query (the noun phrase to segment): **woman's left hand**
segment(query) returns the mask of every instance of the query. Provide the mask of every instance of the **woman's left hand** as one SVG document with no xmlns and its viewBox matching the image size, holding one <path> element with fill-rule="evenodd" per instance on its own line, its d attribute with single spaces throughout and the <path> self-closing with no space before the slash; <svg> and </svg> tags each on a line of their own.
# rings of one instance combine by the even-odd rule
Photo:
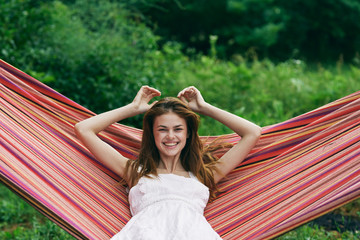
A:
<svg viewBox="0 0 360 240">
<path fill-rule="evenodd" d="M 179 92 L 177 97 L 188 105 L 193 111 L 201 113 L 202 110 L 206 103 L 199 90 L 193 86 L 189 86 L 191 87 L 188 87 Z"/>
</svg>

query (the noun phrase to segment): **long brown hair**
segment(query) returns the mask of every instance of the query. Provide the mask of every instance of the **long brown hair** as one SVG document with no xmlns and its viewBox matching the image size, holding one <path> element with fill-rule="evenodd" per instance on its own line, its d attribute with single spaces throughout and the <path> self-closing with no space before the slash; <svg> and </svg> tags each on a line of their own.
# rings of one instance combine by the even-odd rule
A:
<svg viewBox="0 0 360 240">
<path fill-rule="evenodd" d="M 188 135 L 187 141 L 180 155 L 180 161 L 185 170 L 191 172 L 204 184 L 209 188 L 211 200 L 215 197 L 215 193 L 217 189 L 214 178 L 214 172 L 218 170 L 216 166 L 216 162 L 218 159 L 213 153 L 226 146 L 225 144 L 211 144 L 204 147 L 202 142 L 198 134 L 198 130 L 200 119 L 200 117 L 194 112 L 183 102 L 177 98 L 169 97 L 161 100 L 154 104 L 146 113 L 143 120 L 143 130 L 141 148 L 137 159 L 128 161 L 125 173 L 130 185 L 134 186 L 141 177 L 144 176 L 150 177 L 150 175 L 157 176 L 157 168 L 160 162 L 160 154 L 155 144 L 153 132 L 153 125 L 156 117 L 167 113 L 172 112 L 185 119 L 186 123 L 187 123 Z"/>
</svg>

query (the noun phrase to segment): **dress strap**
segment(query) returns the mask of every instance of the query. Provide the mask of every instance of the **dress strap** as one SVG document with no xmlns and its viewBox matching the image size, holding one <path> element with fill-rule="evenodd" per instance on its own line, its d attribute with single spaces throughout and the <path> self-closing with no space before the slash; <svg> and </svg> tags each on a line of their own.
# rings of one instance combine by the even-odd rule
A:
<svg viewBox="0 0 360 240">
<path fill-rule="evenodd" d="M 190 178 L 197 179 L 197 178 L 191 171 L 187 172 L 189 173 Z"/>
</svg>

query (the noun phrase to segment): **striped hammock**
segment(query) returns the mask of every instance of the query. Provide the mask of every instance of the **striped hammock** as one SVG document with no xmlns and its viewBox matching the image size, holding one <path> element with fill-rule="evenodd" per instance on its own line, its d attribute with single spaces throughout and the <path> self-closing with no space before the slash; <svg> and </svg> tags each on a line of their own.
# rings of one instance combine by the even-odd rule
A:
<svg viewBox="0 0 360 240">
<path fill-rule="evenodd" d="M 216 200 L 208 204 L 204 214 L 212 226 L 224 239 L 259 239 L 272 238 L 322 215 L 342 205 L 359 197 L 360 192 L 360 91 L 285 122 L 263 128 L 261 139 L 245 161 L 218 184 L 222 191 Z M 74 135 L 73 127 L 75 123 L 92 115 L 93 113 L 17 69 L 0 60 L 0 180 L 42 213 L 78 239 L 107 239 L 119 231 L 131 217 L 125 188 L 118 184 L 119 178 L 97 161 L 93 157 Z M 141 130 L 118 124 L 114 124 L 101 134 L 102 139 L 110 144 L 128 158 L 136 158 L 140 144 Z M 239 138 L 236 134 L 223 135 L 228 142 L 236 142 Z"/>
</svg>

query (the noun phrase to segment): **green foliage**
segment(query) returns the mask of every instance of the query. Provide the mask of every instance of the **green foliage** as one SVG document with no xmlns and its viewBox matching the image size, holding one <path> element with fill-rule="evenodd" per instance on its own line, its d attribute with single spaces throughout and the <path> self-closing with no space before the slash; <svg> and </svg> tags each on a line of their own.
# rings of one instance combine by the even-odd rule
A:
<svg viewBox="0 0 360 240">
<path fill-rule="evenodd" d="M 19 202 L 16 204 L 18 197 L 15 196 L 17 195 L 10 194 L 9 190 L 2 185 L 1 186 L 0 199 L 2 200 L 0 203 L 0 224 L 2 225 L 5 223 L 10 225 L 13 224 L 20 224 L 27 223 L 32 217 L 35 213 L 36 211 L 32 208 L 28 208 L 26 203 L 23 201 Z"/>
<path fill-rule="evenodd" d="M 314 61 L 327 61 L 334 62 L 342 55 L 349 63 L 360 49 L 360 38 L 358 34 L 360 27 L 360 1 L 342 0 L 337 1 L 321 0 L 317 1 L 309 0 L 296 0 L 292 1 L 284 0 L 200 0 L 184 0 L 180 1 L 166 0 L 153 0 L 150 6 L 139 3 L 135 4 L 150 20 L 158 34 L 166 39 L 174 39 L 183 43 L 187 47 L 195 48 L 201 52 L 207 53 L 209 49 L 208 36 L 213 35 L 219 35 L 218 48 L 218 55 L 223 58 L 229 58 L 235 54 L 242 54 L 251 48 L 255 49 L 260 57 L 283 61 L 293 57 Z"/>
<path fill-rule="evenodd" d="M 59 91 L 68 97 L 98 113 L 130 103 L 141 85 L 149 85 L 159 89 L 163 96 L 176 96 L 180 90 L 190 85 L 198 86 L 207 101 L 213 104 L 264 126 L 283 121 L 328 103 L 358 90 L 360 74 L 360 58 L 357 54 L 353 66 L 344 62 L 346 57 L 331 65 L 316 65 L 293 59 L 276 63 L 258 56 L 292 57 L 297 51 L 307 56 L 318 54 L 319 47 L 321 57 L 336 56 L 341 52 L 359 50 L 353 45 L 360 40 L 356 34 L 360 20 L 356 21 L 360 7 L 357 2 L 345 0 L 337 1 L 282 1 L 278 0 L 178 1 L 160 0 L 100 1 L 73 0 L 53 1 L 18 0 L 0 0 L 0 52 L 3 59 Z M 73 239 L 68 235 L 36 213 L 33 209 L 2 187 L 0 193 L 0 239 Z M 286 235 L 282 239 L 314 238 L 315 231 L 321 237 L 332 239 L 332 235 L 319 227 L 307 225 Z M 203 117 L 200 135 L 218 135 L 232 132 L 210 118 Z M 141 128 L 141 115 L 122 122 Z M 145 23 L 154 26 L 158 22 L 157 32 L 163 37 L 158 37 Z M 348 233 L 348 239 L 359 237 L 358 233 Z M 321 6 L 324 10 L 317 19 L 317 13 Z M 223 56 L 231 56 L 231 60 L 221 60 Z M 358 205 L 349 207 L 358 211 Z M 344 232 L 340 237 L 347 239 Z M 349 40 L 343 48 L 344 40 Z M 337 16 L 343 16 L 339 21 Z M 335 41 L 336 47 L 331 46 Z"/>
<path fill-rule="evenodd" d="M 206 100 L 222 108 L 251 120 L 262 126 L 269 125 L 286 120 L 328 103 L 358 90 L 358 80 L 360 76 L 359 68 L 354 66 L 341 66 L 324 68 L 320 66 L 315 69 L 306 65 L 302 60 L 291 60 L 277 64 L 267 60 L 260 61 L 256 60 L 251 61 L 240 58 L 237 62 L 223 61 L 201 55 L 196 59 L 181 63 L 181 70 L 174 80 L 177 84 L 166 89 L 175 96 L 178 90 L 190 85 L 195 85 L 201 90 Z M 231 132 L 212 119 L 204 118 L 200 130 L 201 135 L 213 135 Z"/>
<path fill-rule="evenodd" d="M 360 37 L 356 34 L 360 29 L 360 2 L 347 0 L 333 1 L 324 0 L 318 1 L 292 1 L 278 0 L 276 4 L 280 6 L 285 16 L 285 30 L 281 32 L 280 37 L 287 40 L 279 41 L 273 48 L 278 50 L 281 48 L 288 52 L 296 50 L 300 52 L 302 56 L 312 59 L 326 61 L 336 61 L 342 55 L 347 61 L 351 60 L 359 50 L 359 45 Z M 337 16 L 344 16 L 340 18 Z"/>
<path fill-rule="evenodd" d="M 60 2 L 54 2 L 51 8 L 51 25 L 48 26 L 47 37 L 48 44 L 51 48 L 51 52 L 43 56 L 42 61 L 47 64 L 42 69 L 51 69 L 51 75 L 55 76 L 56 80 L 51 86 L 59 90 L 67 96 L 97 112 L 116 107 L 120 104 L 131 100 L 139 86 L 143 84 L 151 84 L 152 79 L 148 79 L 143 74 L 144 63 L 151 61 L 151 55 L 147 52 L 156 50 L 156 38 L 149 29 L 142 25 L 134 22 L 128 18 L 128 12 L 119 4 L 108 2 L 100 4 L 95 1 L 77 1 L 73 7 L 64 5 Z M 97 96 L 95 98 L 89 96 Z"/>
<path fill-rule="evenodd" d="M 1 183 L 0 188 L 0 239 L 5 240 L 26 240 L 55 239 L 53 240 L 62 239 L 62 240 L 69 239 L 74 239 L 70 235 L 40 214 L 32 207 L 18 197 L 3 185 Z"/>
<path fill-rule="evenodd" d="M 350 240 L 359 239 L 360 237 L 360 232 L 358 231 L 353 232 L 351 231 L 342 232 L 334 231 L 327 231 L 322 227 L 309 223 L 283 235 L 275 239 L 280 240 L 297 240 L 301 239 L 322 240 L 336 240 L 340 239 L 345 240 Z"/>
<path fill-rule="evenodd" d="M 51 1 L 40 4 L 34 4 L 29 0 L 16 0 L 0 8 L 0 14 L 9 24 L 10 30 L 3 29 L 4 37 L 0 41 L 3 45 L 2 51 L 6 53 L 3 59 L 38 78 L 70 98 L 96 112 L 107 110 L 120 106 L 131 101 L 141 85 L 150 85 L 158 87 L 163 83 L 166 76 L 172 74 L 167 72 L 159 62 L 164 60 L 157 48 L 157 38 L 148 27 L 141 23 L 135 15 L 124 7 L 124 4 L 110 1 L 101 2 L 80 0 L 76 1 L 68 1 L 68 5 L 58 1 Z M 6 17 L 10 12 L 19 14 L 21 22 L 33 23 L 34 29 L 19 28 L 13 24 L 14 19 Z M 140 127 L 138 117 L 126 123 Z M 24 10 L 31 13 L 31 18 L 23 14 Z M 14 36 L 19 36 L 20 41 Z"/>
<path fill-rule="evenodd" d="M 218 56 L 223 57 L 230 56 L 235 52 L 239 53 L 247 50 L 248 48 L 255 47 L 262 52 L 277 42 L 279 31 L 283 28 L 283 24 L 277 10 L 278 6 L 272 6 L 274 1 L 266 1 L 260 0 L 244 1 L 230 0 L 226 1 L 212 0 L 205 1 L 201 0 L 194 1 L 190 0 L 177 1 L 163 0 L 153 1 L 152 7 L 147 6 L 143 9 L 141 4 L 138 4 L 139 9 L 155 24 L 156 33 L 162 36 L 166 39 L 174 39 L 184 43 L 186 47 L 193 47 L 202 52 L 207 53 L 209 49 L 208 37 L 211 35 L 219 35 L 218 48 Z"/>
<path fill-rule="evenodd" d="M 13 0 L 9 1 L 5 0 L 0 0 L 0 47 L 1 45 L 0 52 L 2 58 L 13 64 L 16 63 L 18 67 L 24 69 L 35 62 L 28 60 L 35 59 L 42 47 L 42 36 L 44 32 L 44 27 L 49 15 L 47 9 L 41 6 L 40 1 L 32 0 Z"/>
</svg>

